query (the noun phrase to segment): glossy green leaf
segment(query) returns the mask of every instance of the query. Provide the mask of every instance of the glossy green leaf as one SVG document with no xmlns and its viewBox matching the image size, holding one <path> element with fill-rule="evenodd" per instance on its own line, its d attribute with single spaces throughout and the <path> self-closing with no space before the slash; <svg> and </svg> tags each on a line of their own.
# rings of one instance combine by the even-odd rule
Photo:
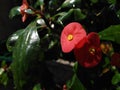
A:
<svg viewBox="0 0 120 90">
<path fill-rule="evenodd" d="M 4 72 L 5 70 L 2 68 L 0 68 L 0 77 Z"/>
<path fill-rule="evenodd" d="M 61 24 L 66 20 L 73 14 L 74 10 L 75 9 L 71 9 L 62 16 L 58 18 L 58 22 Z"/>
<path fill-rule="evenodd" d="M 87 90 L 85 88 L 78 78 L 76 74 L 74 74 L 72 78 L 72 79 L 67 82 L 67 88 L 71 90 Z"/>
<path fill-rule="evenodd" d="M 36 84 L 33 88 L 33 90 L 42 90 L 41 87 L 41 85 L 40 84 Z"/>
<path fill-rule="evenodd" d="M 86 18 L 86 15 L 81 12 L 80 8 L 76 8 L 75 10 L 74 8 L 74 16 L 75 20 L 77 20 L 78 21 Z"/>
<path fill-rule="evenodd" d="M 17 31 L 11 35 L 9 37 L 6 43 L 7 48 L 9 52 L 13 51 L 14 46 L 19 37 L 23 32 L 25 30 L 19 30 Z"/>
<path fill-rule="evenodd" d="M 27 9 L 24 11 L 28 14 L 34 14 L 34 13 L 31 9 Z"/>
<path fill-rule="evenodd" d="M 20 15 L 20 6 L 15 6 L 17 7 L 13 7 L 10 11 L 9 16 L 9 18 L 12 18 L 17 15 Z"/>
<path fill-rule="evenodd" d="M 113 25 L 109 27 L 100 32 L 99 33 L 100 39 L 103 40 L 109 40 L 117 43 L 120 44 L 120 25 Z"/>
<path fill-rule="evenodd" d="M 65 0 L 58 10 L 60 10 L 62 8 L 68 8 L 66 7 L 70 8 L 74 7 L 82 1 L 80 0 Z"/>
<path fill-rule="evenodd" d="M 58 13 L 51 17 L 53 19 L 51 20 L 56 20 L 58 17 L 61 17 L 67 13 L 68 12 L 62 12 Z M 59 18 L 59 19 L 60 19 L 61 18 Z"/>
<path fill-rule="evenodd" d="M 26 84 L 28 79 L 30 79 L 30 78 L 27 74 L 26 76 L 26 72 L 31 68 L 29 67 L 35 66 L 34 63 L 39 59 L 40 45 L 39 47 L 40 40 L 39 36 L 37 32 L 37 30 L 36 23 L 34 22 L 32 22 L 23 32 L 20 36 L 19 34 L 19 37 L 16 42 L 15 45 L 13 52 L 13 62 L 11 68 L 12 66 L 12 70 L 14 79 L 14 83 L 17 90 L 23 90 L 22 87 Z"/>
<path fill-rule="evenodd" d="M 120 81 L 120 73 L 116 73 L 113 77 L 112 80 L 112 84 L 115 85 L 119 83 Z"/>
<path fill-rule="evenodd" d="M 61 23 L 62 23 L 66 20 L 70 18 L 71 18 L 72 14 L 74 16 L 73 19 L 77 21 L 79 21 L 86 18 L 86 15 L 82 13 L 80 9 L 78 8 L 74 8 L 76 9 L 71 9 L 67 12 L 62 13 L 64 12 L 58 14 L 61 16 L 58 18 L 58 22 Z"/>
</svg>

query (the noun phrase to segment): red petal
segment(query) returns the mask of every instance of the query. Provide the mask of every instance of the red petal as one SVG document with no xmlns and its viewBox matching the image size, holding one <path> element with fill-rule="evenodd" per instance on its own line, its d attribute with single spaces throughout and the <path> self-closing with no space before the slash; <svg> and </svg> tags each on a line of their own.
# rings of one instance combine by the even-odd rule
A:
<svg viewBox="0 0 120 90">
<path fill-rule="evenodd" d="M 100 45 L 100 39 L 98 34 L 94 32 L 90 32 L 92 33 L 89 33 L 87 37 L 88 39 L 88 43 L 93 46 L 99 47 Z"/>
<path fill-rule="evenodd" d="M 20 12 L 23 16 L 25 14 L 25 10 L 28 9 L 29 6 L 27 0 L 23 0 L 22 5 L 20 7 Z"/>
<path fill-rule="evenodd" d="M 115 66 L 119 68 L 120 68 L 120 54 L 118 53 L 114 53 L 111 58 L 111 65 Z"/>
<path fill-rule="evenodd" d="M 26 22 L 25 21 L 27 18 L 27 14 L 24 14 L 22 17 L 22 22 Z"/>
<path fill-rule="evenodd" d="M 87 51 L 88 47 L 87 49 L 86 43 L 82 48 L 78 49 L 80 48 L 75 48 L 74 50 L 74 54 L 76 59 L 82 67 L 83 65 L 84 67 L 84 63 L 88 56 Z"/>
<path fill-rule="evenodd" d="M 87 38 L 85 36 L 84 38 L 79 41 L 79 43 L 74 47 L 77 48 L 82 48 L 85 44 L 87 42 Z"/>
<path fill-rule="evenodd" d="M 64 52 L 68 52 L 72 51 L 79 42 L 85 37 L 86 37 L 86 33 L 81 24 L 80 24 L 76 22 L 73 22 L 71 23 L 64 27 L 64 28 L 61 34 L 61 41 L 62 51 Z M 73 35 L 73 40 L 70 41 L 67 39 L 68 35 L 71 35 L 69 34 Z M 83 43 L 82 41 L 81 43 Z"/>
<path fill-rule="evenodd" d="M 24 0 L 21 2 L 26 4 L 27 2 L 27 0 Z"/>
<path fill-rule="evenodd" d="M 86 68 L 90 68 L 95 66 L 98 65 L 101 60 L 101 52 L 100 48 L 98 49 L 97 50 L 95 55 L 92 55 L 90 54 L 88 48 L 89 50 L 89 46 L 87 45 L 85 45 L 85 46 L 79 49 L 75 48 L 77 49 L 74 49 L 74 53 L 77 61 L 78 61 L 80 65 Z"/>
<path fill-rule="evenodd" d="M 75 56 L 77 61 L 78 61 L 81 66 L 88 68 L 93 67 L 97 65 L 99 65 L 97 64 L 101 61 L 102 53 L 100 47 L 100 41 L 99 37 L 97 33 L 91 32 L 93 33 L 88 34 L 87 38 L 85 39 L 88 39 L 83 41 L 87 41 L 87 42 L 83 44 L 85 45 L 80 48 L 75 48 L 74 51 Z M 91 52 L 89 51 L 91 48 L 95 49 L 95 52 L 92 52 L 95 54 L 91 54 Z"/>
</svg>

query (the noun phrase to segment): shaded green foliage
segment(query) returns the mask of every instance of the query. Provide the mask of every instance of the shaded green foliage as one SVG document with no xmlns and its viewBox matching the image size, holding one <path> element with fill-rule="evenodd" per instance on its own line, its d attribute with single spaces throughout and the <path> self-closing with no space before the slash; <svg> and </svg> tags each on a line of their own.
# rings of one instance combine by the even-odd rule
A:
<svg viewBox="0 0 120 90">
<path fill-rule="evenodd" d="M 39 36 L 37 32 L 37 28 L 35 22 L 34 22 L 32 23 L 23 31 L 21 32 L 23 33 L 19 34 L 17 40 L 14 44 L 15 44 L 12 49 L 13 54 L 13 58 L 14 60 L 11 66 L 13 74 L 14 74 L 14 81 L 16 85 L 15 85 L 17 90 L 21 90 L 23 89 L 22 87 L 26 82 L 27 84 L 27 80 L 31 78 L 29 76 L 25 78 L 26 74 L 26 73 L 31 66 L 33 65 L 30 65 L 36 61 L 34 60 L 38 60 L 37 59 L 39 60 L 39 57 L 38 59 L 40 50 L 39 48 L 40 46 L 39 47 L 40 40 Z M 14 35 L 13 36 L 14 38 Z"/>
<path fill-rule="evenodd" d="M 119 40 L 120 36 L 120 25 L 113 25 L 115 26 L 111 26 L 100 32 L 99 33 L 101 40 L 109 40 L 117 43 L 120 44 L 120 38 Z"/>
<path fill-rule="evenodd" d="M 10 16 L 11 19 L 17 15 L 21 15 L 20 14 L 19 10 L 20 12 L 20 7 L 18 6 L 15 7 L 10 10 L 9 18 Z"/>
</svg>

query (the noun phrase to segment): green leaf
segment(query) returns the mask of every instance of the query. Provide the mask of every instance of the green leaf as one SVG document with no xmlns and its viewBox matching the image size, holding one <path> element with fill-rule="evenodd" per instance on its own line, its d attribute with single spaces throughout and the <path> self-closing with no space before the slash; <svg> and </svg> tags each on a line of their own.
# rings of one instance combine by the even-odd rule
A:
<svg viewBox="0 0 120 90">
<path fill-rule="evenodd" d="M 39 47 L 40 40 L 37 30 L 36 24 L 37 23 L 33 22 L 29 24 L 25 30 L 24 30 L 22 34 L 20 34 L 15 44 L 15 46 L 13 52 L 13 62 L 11 66 L 12 72 L 13 72 L 14 82 L 15 86 L 17 90 L 23 90 L 22 86 L 23 87 L 27 82 L 28 84 L 27 80 L 32 79 L 27 75 L 26 74 L 26 73 L 29 69 L 34 67 L 36 64 L 35 65 L 37 59 L 38 60 L 39 58 L 39 53 L 41 52 L 40 49 L 40 45 Z"/>
<path fill-rule="evenodd" d="M 86 18 L 86 15 L 83 14 L 79 8 L 75 8 L 77 9 L 71 9 L 67 12 L 64 12 L 57 14 L 60 15 L 58 19 L 58 22 L 62 24 L 63 22 L 70 18 L 71 18 L 72 14 L 73 15 L 73 19 L 77 21 L 79 21 Z"/>
<path fill-rule="evenodd" d="M 80 0 L 65 0 L 58 10 L 62 9 L 63 8 L 70 8 L 74 7 L 82 1 Z"/>
<path fill-rule="evenodd" d="M 78 62 L 76 61 L 73 68 L 73 71 L 76 72 L 78 67 Z"/>
<path fill-rule="evenodd" d="M 28 14 L 34 14 L 34 13 L 31 9 L 27 9 L 24 11 Z"/>
<path fill-rule="evenodd" d="M 120 25 L 113 25 L 109 27 L 100 32 L 99 33 L 100 39 L 103 40 L 107 40 L 115 42 L 119 44 L 120 44 Z"/>
<path fill-rule="evenodd" d="M 2 61 L 7 62 L 11 62 L 12 60 L 12 56 L 6 57 L 8 56 L 0 56 L 0 63 Z M 2 65 L 2 64 L 1 63 L 1 65 Z"/>
<path fill-rule="evenodd" d="M 74 16 L 75 20 L 77 20 L 78 21 L 86 18 L 86 15 L 81 12 L 80 8 L 76 8 L 75 10 L 74 8 Z"/>
<path fill-rule="evenodd" d="M 61 17 L 67 13 L 68 12 L 61 12 L 59 13 L 58 13 L 51 17 L 53 21 L 57 19 L 59 17 Z"/>
<path fill-rule="evenodd" d="M 4 85 L 5 87 L 8 83 L 9 77 L 8 79 L 7 73 L 2 73 L 4 74 L 0 75 L 0 83 Z"/>
<path fill-rule="evenodd" d="M 62 16 L 58 18 L 58 21 L 60 24 L 64 24 L 62 23 L 66 20 L 73 14 L 74 10 L 75 9 L 71 9 Z"/>
<path fill-rule="evenodd" d="M 105 57 L 105 64 L 102 65 L 103 68 L 107 67 L 110 63 L 110 59 L 107 57 Z"/>
<path fill-rule="evenodd" d="M 9 14 L 9 18 L 12 18 L 17 15 L 20 15 L 20 6 L 17 6 L 11 9 Z"/>
<path fill-rule="evenodd" d="M 112 79 L 112 84 L 115 85 L 119 83 L 120 81 L 120 73 L 115 73 L 115 74 Z"/>
<path fill-rule="evenodd" d="M 116 0 L 107 0 L 109 4 L 116 4 Z"/>
<path fill-rule="evenodd" d="M 61 1 L 57 0 L 50 0 L 49 3 L 48 7 L 49 11 L 54 12 L 55 12 L 57 8 L 58 8 Z"/>
<path fill-rule="evenodd" d="M 6 43 L 7 48 L 9 52 L 13 51 L 14 46 L 19 37 L 23 32 L 25 30 L 19 30 L 17 31 L 11 35 L 9 37 Z"/>
<path fill-rule="evenodd" d="M 57 36 L 56 38 L 54 34 L 54 36 L 52 35 L 46 34 L 41 40 L 41 44 L 40 42 L 41 48 L 44 50 L 42 51 L 47 51 L 55 46 L 53 45 L 56 45 L 57 43 Z"/>
<path fill-rule="evenodd" d="M 5 71 L 4 68 L 0 68 L 0 77 L 4 72 Z"/>
<path fill-rule="evenodd" d="M 118 18 L 120 19 L 120 11 L 119 9 L 116 13 Z"/>
<path fill-rule="evenodd" d="M 119 85 L 116 89 L 116 90 L 120 90 L 120 86 Z"/>
<path fill-rule="evenodd" d="M 89 0 L 93 3 L 97 3 L 99 1 L 97 0 Z"/>
<path fill-rule="evenodd" d="M 41 85 L 40 84 L 36 84 L 33 88 L 33 90 L 42 90 L 41 87 Z"/>
<path fill-rule="evenodd" d="M 39 6 L 44 5 L 44 0 L 37 0 L 34 7 L 38 7 Z"/>
<path fill-rule="evenodd" d="M 4 67 L 6 65 L 6 61 L 4 59 L 1 63 L 1 67 Z"/>
<path fill-rule="evenodd" d="M 66 84 L 68 89 L 73 90 L 87 90 L 85 88 L 78 78 L 76 74 L 74 74 L 71 80 L 69 80 Z"/>
</svg>

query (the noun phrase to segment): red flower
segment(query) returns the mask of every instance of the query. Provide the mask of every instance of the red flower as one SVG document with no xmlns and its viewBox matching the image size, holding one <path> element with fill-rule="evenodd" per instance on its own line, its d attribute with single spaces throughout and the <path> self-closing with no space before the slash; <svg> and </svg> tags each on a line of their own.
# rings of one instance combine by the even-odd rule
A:
<svg viewBox="0 0 120 90">
<path fill-rule="evenodd" d="M 88 68 L 96 66 L 101 60 L 102 54 L 101 56 L 102 52 L 101 54 L 100 44 L 100 40 L 98 34 L 94 32 L 90 32 L 92 33 L 89 33 L 87 37 L 87 41 L 82 48 L 76 48 L 75 47 L 74 52 L 76 59 L 79 63 L 81 65 L 84 67 Z"/>
<path fill-rule="evenodd" d="M 67 85 L 63 85 L 63 90 L 68 90 L 67 87 Z"/>
<path fill-rule="evenodd" d="M 85 41 L 86 40 L 82 40 L 86 37 L 86 32 L 82 26 L 82 25 L 76 22 L 73 22 L 71 23 L 64 27 L 64 28 L 61 34 L 61 41 L 62 51 L 66 53 L 67 53 L 73 50 L 78 43 L 80 42 L 80 44 L 79 48 L 82 47 Z"/>
<path fill-rule="evenodd" d="M 119 68 L 120 68 L 120 54 L 118 53 L 114 53 L 111 58 L 111 65 L 115 66 Z"/>
<path fill-rule="evenodd" d="M 29 6 L 27 0 L 23 0 L 22 5 L 20 7 L 20 12 L 22 16 L 22 21 L 25 22 L 25 20 L 26 20 L 28 15 L 26 15 L 28 14 L 24 11 L 29 8 Z"/>
</svg>

